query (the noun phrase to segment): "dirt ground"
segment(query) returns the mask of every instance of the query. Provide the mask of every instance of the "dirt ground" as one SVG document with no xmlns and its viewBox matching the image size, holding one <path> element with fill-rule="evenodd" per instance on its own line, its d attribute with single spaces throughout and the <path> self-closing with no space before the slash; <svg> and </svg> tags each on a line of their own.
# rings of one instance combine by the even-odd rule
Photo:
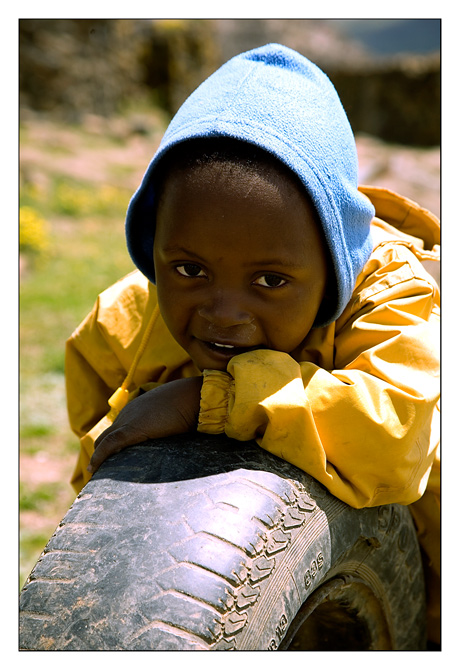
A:
<svg viewBox="0 0 460 670">
<path fill-rule="evenodd" d="M 27 131 L 27 141 L 20 148 L 21 170 L 43 173 L 48 171 L 77 179 L 86 178 L 115 186 L 120 185 L 135 190 L 161 138 L 165 120 L 159 115 L 153 113 L 149 116 L 144 114 L 126 119 L 104 119 L 89 115 L 85 121 L 85 131 L 91 135 L 92 141 L 81 142 L 78 128 L 59 126 L 32 114 L 24 118 L 24 125 Z M 386 187 L 415 200 L 438 216 L 440 215 L 440 147 L 419 148 L 388 144 L 374 137 L 358 135 L 356 139 L 359 163 L 359 183 Z M 106 137 L 119 140 L 117 146 L 107 144 Z"/>
<path fill-rule="evenodd" d="M 439 147 L 426 149 L 387 144 L 375 138 L 364 136 L 357 136 L 357 145 L 359 164 L 359 177 L 360 183 L 388 188 L 415 201 L 433 213 L 440 218 L 440 152 Z"/>
</svg>

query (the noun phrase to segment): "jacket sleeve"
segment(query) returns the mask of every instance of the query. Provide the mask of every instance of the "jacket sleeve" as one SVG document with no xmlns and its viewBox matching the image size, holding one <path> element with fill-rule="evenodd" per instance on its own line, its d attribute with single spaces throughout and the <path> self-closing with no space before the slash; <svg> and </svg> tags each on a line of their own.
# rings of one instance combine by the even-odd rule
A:
<svg viewBox="0 0 460 670">
<path fill-rule="evenodd" d="M 360 290 L 336 325 L 335 340 L 335 369 L 327 371 L 311 362 L 298 362 L 287 354 L 269 350 L 261 350 L 245 353 L 231 360 L 226 372 L 205 371 L 199 427 L 202 432 L 221 432 L 240 440 L 256 439 L 261 447 L 306 471 L 330 490 L 332 494 L 354 507 L 372 506 L 394 502 L 410 504 L 423 495 L 435 454 L 437 440 L 431 420 L 439 395 L 438 321 L 434 313 L 436 289 L 418 265 L 410 262 L 409 251 L 402 250 L 383 263 L 375 261 L 361 283 Z"/>
<path fill-rule="evenodd" d="M 81 437 L 89 431 L 109 410 L 108 400 L 124 379 L 126 371 L 111 348 L 107 344 L 106 339 L 98 323 L 99 303 L 99 298 L 92 311 L 66 342 L 65 372 L 66 382 L 67 408 L 71 427 L 77 436 Z"/>
<path fill-rule="evenodd" d="M 98 322 L 99 306 L 99 297 L 92 311 L 66 342 L 66 358 L 65 366 L 67 406 L 70 425 L 73 431 L 80 439 L 80 451 L 71 482 L 77 492 L 88 482 L 91 476 L 86 469 L 94 449 L 94 441 L 111 423 L 109 400 L 124 378 L 126 372 L 115 354 L 108 345 Z"/>
</svg>

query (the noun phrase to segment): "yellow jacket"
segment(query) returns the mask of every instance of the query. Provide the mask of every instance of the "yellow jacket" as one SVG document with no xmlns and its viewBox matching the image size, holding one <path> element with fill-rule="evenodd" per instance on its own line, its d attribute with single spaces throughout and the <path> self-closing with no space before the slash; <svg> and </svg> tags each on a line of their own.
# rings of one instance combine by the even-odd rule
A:
<svg viewBox="0 0 460 670">
<path fill-rule="evenodd" d="M 440 226 L 436 217 L 409 200 L 382 188 L 360 187 L 377 211 L 372 223 L 374 250 L 357 280 L 351 300 L 339 319 L 329 326 L 311 330 L 299 360 L 280 352 L 266 350 L 252 351 L 232 358 L 226 372 L 208 370 L 204 372 L 198 431 L 225 434 L 239 440 L 255 439 L 262 448 L 300 467 L 323 484 L 337 497 L 356 508 L 391 503 L 410 504 L 422 545 L 435 571 L 439 575 L 439 420 L 437 405 L 439 398 L 439 288 L 421 263 L 439 259 Z M 186 353 L 171 337 L 158 311 L 155 286 L 136 270 L 102 293 L 91 313 L 66 342 L 66 378 L 69 416 L 72 429 L 81 439 L 81 451 L 72 482 L 77 491 L 91 478 L 86 470 L 96 437 L 114 419 L 119 408 L 140 391 L 172 380 L 200 374 Z M 113 409 L 107 414 L 110 397 Z"/>
</svg>

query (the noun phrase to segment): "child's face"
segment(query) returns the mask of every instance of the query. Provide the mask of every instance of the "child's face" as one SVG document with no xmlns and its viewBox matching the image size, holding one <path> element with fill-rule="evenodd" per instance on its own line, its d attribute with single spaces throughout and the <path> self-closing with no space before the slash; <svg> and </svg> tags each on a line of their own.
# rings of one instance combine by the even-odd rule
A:
<svg viewBox="0 0 460 670">
<path fill-rule="evenodd" d="M 290 181 L 276 171 L 268 168 L 262 173 L 249 170 L 243 175 L 208 165 L 175 173 L 167 180 L 158 210 L 154 250 L 154 260 L 160 309 L 167 326 L 178 343 L 187 351 L 198 368 L 224 370 L 232 356 L 254 349 L 266 348 L 293 354 L 309 333 L 324 295 L 327 276 L 327 262 L 322 240 L 310 204 Z"/>
</svg>

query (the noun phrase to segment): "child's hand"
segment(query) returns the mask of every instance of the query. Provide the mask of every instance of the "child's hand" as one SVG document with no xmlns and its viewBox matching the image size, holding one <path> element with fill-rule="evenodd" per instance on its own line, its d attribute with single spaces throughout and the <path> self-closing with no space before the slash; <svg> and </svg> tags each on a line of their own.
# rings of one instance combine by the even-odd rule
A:
<svg viewBox="0 0 460 670">
<path fill-rule="evenodd" d="M 193 377 L 170 382 L 149 391 L 133 400 L 123 408 L 113 424 L 98 437 L 95 443 L 95 450 L 87 470 L 94 473 L 108 457 L 131 445 L 137 444 L 151 438 L 158 438 L 188 432 L 196 428 L 199 412 L 202 377 Z"/>
</svg>

